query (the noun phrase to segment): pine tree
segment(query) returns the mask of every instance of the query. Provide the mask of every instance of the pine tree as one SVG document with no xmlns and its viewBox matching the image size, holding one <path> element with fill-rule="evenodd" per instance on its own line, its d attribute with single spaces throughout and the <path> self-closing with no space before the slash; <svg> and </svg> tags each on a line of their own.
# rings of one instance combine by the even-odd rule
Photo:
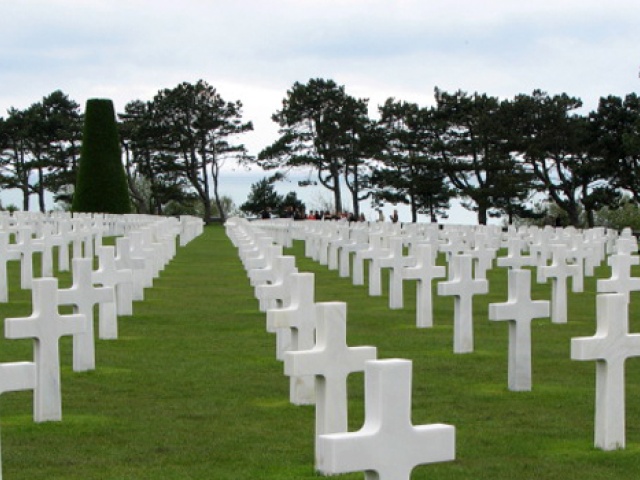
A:
<svg viewBox="0 0 640 480">
<path fill-rule="evenodd" d="M 125 171 L 121 159 L 121 152 L 113 104 L 111 100 L 105 99 L 88 99 L 86 106 L 82 148 L 75 191 L 72 206 L 72 212 L 88 212 L 122 214 L 131 212 L 131 205 Z"/>
</svg>

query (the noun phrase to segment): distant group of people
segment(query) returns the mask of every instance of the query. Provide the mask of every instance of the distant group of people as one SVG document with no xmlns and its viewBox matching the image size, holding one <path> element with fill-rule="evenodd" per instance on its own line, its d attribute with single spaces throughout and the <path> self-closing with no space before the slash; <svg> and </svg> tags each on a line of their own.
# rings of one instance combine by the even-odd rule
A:
<svg viewBox="0 0 640 480">
<path fill-rule="evenodd" d="M 295 220 L 312 220 L 316 221 L 320 220 L 324 221 L 335 220 L 346 220 L 349 222 L 363 222 L 367 221 L 363 212 L 358 215 L 352 212 L 339 212 L 341 213 L 327 211 L 313 210 L 307 213 L 302 209 L 293 209 L 293 207 L 287 207 L 283 214 L 280 218 L 291 218 Z M 261 213 L 261 218 L 264 219 L 272 218 L 271 209 L 267 207 Z M 397 223 L 399 219 L 397 210 L 394 210 L 392 214 L 389 216 L 389 220 L 394 223 Z M 378 210 L 378 221 L 382 223 L 385 219 L 382 210 Z"/>
<path fill-rule="evenodd" d="M 351 212 L 332 213 L 328 211 L 324 211 L 324 212 L 317 210 L 316 211 L 312 210 L 306 217 L 307 220 L 340 220 L 345 219 L 350 222 L 366 221 L 364 214 L 362 213 L 358 216 Z"/>
<path fill-rule="evenodd" d="M 294 209 L 288 206 L 280 217 L 281 218 L 291 218 L 295 220 L 312 220 L 316 221 L 320 220 L 324 221 L 335 220 L 346 220 L 349 222 L 365 222 L 366 219 L 363 213 L 357 216 L 351 212 L 341 212 L 341 213 L 326 211 L 312 210 L 308 213 L 301 209 Z M 262 219 L 267 219 L 272 218 L 272 214 L 271 209 L 267 207 L 262 211 L 260 215 Z"/>
<path fill-rule="evenodd" d="M 399 220 L 398 210 L 396 208 L 390 216 L 389 215 L 389 220 L 393 223 L 397 223 Z M 377 209 L 378 215 L 378 222 L 384 222 L 385 218 L 382 209 Z"/>
</svg>

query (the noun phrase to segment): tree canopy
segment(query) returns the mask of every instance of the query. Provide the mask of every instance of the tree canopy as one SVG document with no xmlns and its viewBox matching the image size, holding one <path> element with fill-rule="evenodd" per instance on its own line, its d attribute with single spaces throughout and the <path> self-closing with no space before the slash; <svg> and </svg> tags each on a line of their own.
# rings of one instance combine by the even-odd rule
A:
<svg viewBox="0 0 640 480">
<path fill-rule="evenodd" d="M 446 91 L 436 88 L 433 103 L 422 106 L 407 100 L 391 98 L 378 107 L 378 118 L 369 117 L 369 100 L 348 95 L 346 88 L 330 79 L 312 78 L 305 83 L 295 82 L 283 98 L 281 107 L 271 117 L 279 126 L 279 136 L 253 159 L 240 139 L 254 124 L 244 120 L 241 100 L 225 101 L 216 89 L 203 80 L 162 89 L 150 100 L 131 100 L 119 115 L 120 161 L 123 165 L 131 203 L 137 212 L 159 214 L 197 210 L 209 222 L 214 214 L 224 219 L 230 204 L 220 193 L 221 172 L 227 161 L 275 172 L 275 179 L 301 168 L 314 175 L 305 184 L 321 186 L 331 192 L 335 213 L 340 213 L 349 201 L 357 216 L 361 202 L 408 204 L 414 221 L 423 213 L 433 222 L 447 216 L 453 198 L 478 214 L 478 223 L 486 223 L 490 217 L 505 217 L 508 222 L 543 214 L 535 205 L 553 203 L 556 215 L 572 225 L 594 225 L 605 208 L 613 212 L 619 205 L 640 202 L 640 100 L 635 92 L 622 97 L 611 95 L 602 97 L 596 110 L 585 114 L 582 100 L 566 93 L 550 94 L 539 90 L 502 99 L 483 92 Z M 24 109 L 11 108 L 0 120 L 0 188 L 20 190 L 23 210 L 28 210 L 30 196 L 37 196 L 40 210 L 45 211 L 45 192 L 53 193 L 56 200 L 69 204 L 73 198 L 83 144 L 83 115 L 78 104 L 61 91 L 55 91 Z M 299 203 L 294 191 L 286 197 L 291 212 Z M 258 192 L 252 190 L 247 206 Z M 259 188 L 274 187 L 269 182 Z"/>
<path fill-rule="evenodd" d="M 91 99 L 87 101 L 80 163 L 78 171 L 76 186 L 73 198 L 72 210 L 76 212 L 84 212 L 122 214 L 130 213 L 130 203 L 124 168 L 121 162 L 121 153 L 114 108 L 111 100 L 105 99 Z"/>
<path fill-rule="evenodd" d="M 361 188 L 362 159 L 366 146 L 365 131 L 369 122 L 367 115 L 367 100 L 357 99 L 346 94 L 344 86 L 338 86 L 333 80 L 311 79 L 305 84 L 296 82 L 288 92 L 282 103 L 282 109 L 276 112 L 272 118 L 280 127 L 280 137 L 271 145 L 262 150 L 258 156 L 260 165 L 267 170 L 278 168 L 285 170 L 297 167 L 310 167 L 316 172 L 319 183 L 332 192 L 336 212 L 342 212 L 342 183 L 348 181 L 352 192 L 358 199 Z M 357 208 L 357 200 L 353 207 Z"/>
</svg>

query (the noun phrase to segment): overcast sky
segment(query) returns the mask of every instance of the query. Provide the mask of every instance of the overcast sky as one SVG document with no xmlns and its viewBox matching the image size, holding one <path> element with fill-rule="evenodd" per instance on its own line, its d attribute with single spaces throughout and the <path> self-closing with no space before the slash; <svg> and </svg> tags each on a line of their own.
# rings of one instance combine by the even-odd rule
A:
<svg viewBox="0 0 640 480">
<path fill-rule="evenodd" d="M 276 138 L 277 130 L 270 118 L 294 82 L 318 77 L 333 79 L 355 97 L 369 98 L 372 114 L 389 96 L 426 105 L 433 102 L 433 89 L 476 91 L 505 98 L 539 88 L 551 93 L 567 93 L 581 98 L 589 110 L 596 108 L 599 97 L 611 94 L 620 96 L 640 90 L 640 1 L 636 0 L 386 0 L 4 0 L 0 1 L 0 117 L 10 107 L 25 108 L 58 88 L 82 105 L 91 97 L 113 98 L 118 112 L 132 99 L 150 100 L 158 90 L 202 79 L 215 86 L 226 101 L 241 100 L 244 105 L 244 119 L 254 121 L 255 131 L 243 138 L 253 155 Z"/>
</svg>

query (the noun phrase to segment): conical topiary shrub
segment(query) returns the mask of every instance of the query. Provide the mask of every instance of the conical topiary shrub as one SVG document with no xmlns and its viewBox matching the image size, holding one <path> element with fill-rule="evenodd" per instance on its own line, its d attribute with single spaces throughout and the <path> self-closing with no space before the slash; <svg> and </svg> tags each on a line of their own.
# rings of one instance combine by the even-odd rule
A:
<svg viewBox="0 0 640 480">
<path fill-rule="evenodd" d="M 75 191 L 72 206 L 72 212 L 85 212 L 123 214 L 131 211 L 129 192 L 124 167 L 121 160 L 121 151 L 115 117 L 115 113 L 112 101 L 107 99 L 88 99 L 86 106 L 81 155 L 78 170 Z"/>
</svg>

